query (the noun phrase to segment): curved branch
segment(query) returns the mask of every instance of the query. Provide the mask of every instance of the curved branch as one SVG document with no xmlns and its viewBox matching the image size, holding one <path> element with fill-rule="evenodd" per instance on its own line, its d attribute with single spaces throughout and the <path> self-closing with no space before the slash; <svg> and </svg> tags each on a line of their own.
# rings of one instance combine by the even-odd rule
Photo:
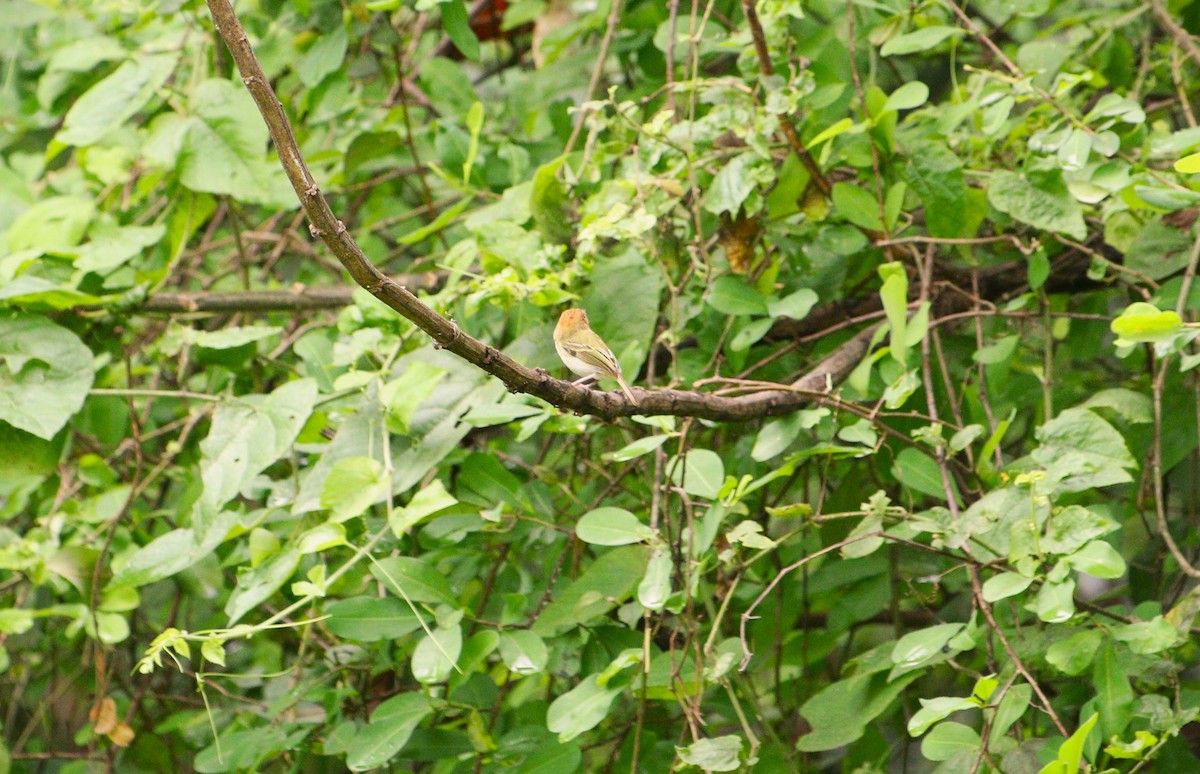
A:
<svg viewBox="0 0 1200 774">
<path fill-rule="evenodd" d="M 260 66 L 229 0 L 206 0 L 218 32 L 228 48 L 248 90 L 263 117 L 290 182 L 310 222 L 310 233 L 321 238 L 358 284 L 430 336 L 435 343 L 503 381 L 510 391 L 531 394 L 560 408 L 606 418 L 637 414 L 690 416 L 718 421 L 739 421 L 781 415 L 808 405 L 812 397 L 783 388 L 734 398 L 681 390 L 641 391 L 637 408 L 619 393 L 599 392 L 554 378 L 542 369 L 533 369 L 516 362 L 492 346 L 475 339 L 373 265 L 334 214 L 307 167 L 284 110 Z M 825 390 L 844 379 L 867 351 L 873 326 L 853 337 L 792 386 L 806 390 Z"/>
</svg>

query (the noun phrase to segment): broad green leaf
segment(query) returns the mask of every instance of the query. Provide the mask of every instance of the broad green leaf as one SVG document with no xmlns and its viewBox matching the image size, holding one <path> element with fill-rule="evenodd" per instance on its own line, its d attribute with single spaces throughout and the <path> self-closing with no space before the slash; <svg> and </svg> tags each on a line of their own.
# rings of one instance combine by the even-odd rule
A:
<svg viewBox="0 0 1200 774">
<path fill-rule="evenodd" d="M 690 495 L 712 499 L 716 497 L 724 483 L 724 466 L 719 456 L 713 451 L 706 449 L 691 449 L 682 460 L 676 456 L 669 467 L 672 481 L 681 486 Z"/>
<path fill-rule="evenodd" d="M 296 73 L 304 85 L 310 89 L 318 86 L 327 75 L 343 70 L 349 39 L 344 24 L 338 23 L 331 25 L 332 29 L 323 30 L 296 65 Z"/>
<path fill-rule="evenodd" d="M 613 452 L 607 452 L 601 456 L 605 461 L 616 462 L 624 462 L 647 454 L 661 447 L 671 436 L 666 434 L 659 434 L 640 438 Z"/>
<path fill-rule="evenodd" d="M 457 623 L 447 628 L 439 627 L 426 636 L 419 642 L 412 655 L 411 666 L 413 678 L 425 685 L 429 685 L 443 682 L 449 677 L 462 650 L 463 641 L 461 626 Z"/>
<path fill-rule="evenodd" d="M 994 733 L 998 736 L 1003 736 L 1013 724 L 1024 715 L 1030 703 L 1033 691 L 1031 686 L 1027 683 L 1013 684 L 1000 701 L 993 717 L 992 728 Z"/>
<path fill-rule="evenodd" d="M 978 710 L 980 705 L 975 701 L 969 698 L 957 697 L 938 697 L 931 699 L 919 699 L 921 709 L 914 713 L 908 722 L 907 728 L 909 735 L 915 737 L 924 734 L 930 727 L 954 713 L 963 710 Z"/>
<path fill-rule="evenodd" d="M 448 35 L 465 58 L 478 62 L 480 54 L 480 42 L 472 29 L 466 6 L 463 0 L 449 0 L 440 4 L 443 25 Z"/>
<path fill-rule="evenodd" d="M 890 350 L 894 359 L 902 365 L 906 362 L 907 337 L 905 331 L 907 323 L 907 303 L 908 279 L 903 265 L 897 262 L 881 264 L 878 268 L 878 273 L 883 282 L 879 292 L 890 328 Z"/>
<path fill-rule="evenodd" d="M 342 522 L 360 515 L 376 502 L 388 494 L 390 480 L 379 461 L 370 457 L 350 457 L 337 461 L 325 481 L 321 498 L 322 507 L 330 510 L 332 518 L 337 522 Z"/>
<path fill-rule="evenodd" d="M 610 507 L 602 507 L 590 511 L 581 518 L 576 526 L 576 534 L 579 539 L 592 545 L 617 546 L 643 542 L 653 537 L 654 531 L 630 512 L 620 508 Z"/>
<path fill-rule="evenodd" d="M 714 309 L 725 314 L 737 316 L 750 315 L 767 315 L 769 311 L 767 299 L 756 289 L 747 283 L 740 277 L 732 275 L 725 275 L 716 280 L 708 297 L 708 302 Z"/>
<path fill-rule="evenodd" d="M 506 667 L 514 673 L 524 675 L 535 674 L 545 669 L 548 658 L 548 650 L 541 637 L 529 630 L 515 630 L 501 633 L 499 644 L 500 655 Z"/>
<path fill-rule="evenodd" d="M 574 688 L 558 697 L 551 703 L 547 713 L 546 720 L 548 729 L 557 734 L 560 742 L 566 742 L 587 731 L 591 730 L 607 717 L 613 701 L 621 692 L 619 688 L 613 689 L 600 686 L 597 680 L 597 675 L 590 675 Z"/>
<path fill-rule="evenodd" d="M 178 54 L 141 55 L 125 62 L 109 75 L 96 83 L 75 102 L 64 118 L 62 128 L 55 137 L 56 141 L 67 145 L 88 146 L 96 143 L 111 131 L 124 124 L 146 105 L 178 64 Z"/>
<path fill-rule="evenodd" d="M 892 468 L 892 473 L 902 484 L 916 492 L 924 494 L 944 502 L 946 495 L 941 473 L 935 460 L 915 448 L 907 447 L 900 451 Z"/>
<path fill-rule="evenodd" d="M 1058 488 L 1063 491 L 1080 491 L 1097 487 L 1129 482 L 1133 479 L 1127 470 L 1136 467 L 1136 462 L 1126 447 L 1124 439 L 1116 429 L 1093 411 L 1078 408 L 1065 410 L 1052 420 L 1038 428 L 1037 435 L 1042 444 L 1032 452 L 1032 459 L 1058 481 Z"/>
<path fill-rule="evenodd" d="M 406 533 L 415 526 L 423 522 L 436 513 L 456 505 L 458 501 L 447 491 L 440 479 L 434 479 L 430 484 L 417 491 L 406 506 L 394 509 L 389 516 L 389 524 L 394 534 L 398 537 Z"/>
<path fill-rule="evenodd" d="M 951 639 L 963 630 L 964 624 L 957 623 L 953 624 L 939 624 L 909 633 L 896 642 L 891 651 L 891 661 L 898 666 L 909 668 L 919 665 L 935 655 L 939 654 Z"/>
<path fill-rule="evenodd" d="M 985 601 L 990 603 L 1014 596 L 1026 590 L 1032 584 L 1032 579 L 1013 572 L 1004 572 L 989 578 L 982 586 L 982 595 Z"/>
<path fill-rule="evenodd" d="M 1100 728 L 1102 738 L 1111 738 L 1122 734 L 1133 715 L 1136 696 L 1130 681 L 1130 671 L 1123 653 L 1119 656 L 1112 642 L 1105 641 L 1097 653 L 1093 673 L 1093 685 L 1095 692 L 1095 701 L 1089 705 L 1098 712 Z"/>
<path fill-rule="evenodd" d="M 893 110 L 897 111 L 904 110 L 909 110 L 925 104 L 929 97 L 929 87 L 921 81 L 915 80 L 905 83 L 888 96 L 883 109 L 884 111 Z"/>
<path fill-rule="evenodd" d="M 883 225 L 880 210 L 880 204 L 873 194 L 851 183 L 839 182 L 832 187 L 832 201 L 837 213 L 847 221 L 861 228 L 873 231 L 883 231 Z"/>
<path fill-rule="evenodd" d="M 1057 641 L 1046 650 L 1045 655 L 1047 661 L 1065 674 L 1073 676 L 1080 674 L 1090 665 L 1102 641 L 1102 635 L 1094 629 L 1084 629 L 1068 637 Z"/>
<path fill-rule="evenodd" d="M 1125 309 L 1120 316 L 1111 323 L 1110 328 L 1118 337 L 1116 345 L 1129 345 L 1141 343 L 1153 343 L 1170 339 L 1183 328 L 1182 320 L 1174 310 L 1161 311 L 1151 304 L 1144 302 L 1135 302 Z"/>
<path fill-rule="evenodd" d="M 284 551 L 273 555 L 265 562 L 257 567 L 240 572 L 238 576 L 238 584 L 229 597 L 224 607 L 229 626 L 235 624 L 249 611 L 268 599 L 291 578 L 299 564 L 300 554 L 288 551 Z"/>
<path fill-rule="evenodd" d="M 870 723 L 886 710 L 907 685 L 917 679 L 921 673 L 915 670 L 888 681 L 883 673 L 860 674 L 831 684 L 821 689 L 801 706 L 800 712 L 812 727 L 812 731 L 797 741 L 796 750 L 803 752 L 817 752 L 836 749 L 859 739 Z"/>
<path fill-rule="evenodd" d="M 941 25 L 932 25 L 894 37 L 886 41 L 880 49 L 880 55 L 885 57 L 915 53 L 926 51 L 939 45 L 950 37 L 957 37 L 966 33 L 960 28 Z"/>
<path fill-rule="evenodd" d="M 924 204 L 926 224 L 932 236 L 950 238 L 973 236 L 975 229 L 970 227 L 971 218 L 967 217 L 968 191 L 960 157 L 941 141 L 921 142 L 914 147 L 905 170 L 905 179 Z"/>
<path fill-rule="evenodd" d="M 669 549 L 656 549 L 651 556 L 644 576 L 638 587 L 637 596 L 639 603 L 648 610 L 655 611 L 662 610 L 671 594 L 671 574 L 673 566 Z"/>
<path fill-rule="evenodd" d="M 1200 153 L 1193 153 L 1176 161 L 1173 165 L 1175 171 L 1185 174 L 1189 174 L 1200 173 Z"/>
<path fill-rule="evenodd" d="M 699 739 L 686 747 L 675 746 L 676 753 L 681 761 L 706 771 L 736 771 L 742 767 L 740 755 L 743 745 L 742 737 L 734 735 L 726 735 L 721 737 Z"/>
<path fill-rule="evenodd" d="M 22 314 L 14 317 L 0 318 L 0 420 L 46 440 L 52 439 L 81 407 L 93 381 L 93 354 L 74 333 L 42 317 Z"/>
<path fill-rule="evenodd" d="M 1044 230 L 1057 232 L 1077 240 L 1085 239 L 1087 230 L 1080 205 L 1070 194 L 1059 171 L 1033 171 L 1026 173 L 1003 170 L 994 171 L 988 186 L 988 201 L 997 209 L 1010 215 L 1019 221 Z"/>
<path fill-rule="evenodd" d="M 1076 613 L 1073 598 L 1076 584 L 1072 579 L 1057 583 L 1045 582 L 1037 593 L 1033 608 L 1041 620 L 1050 623 L 1060 623 L 1069 619 Z"/>
<path fill-rule="evenodd" d="M 1075 733 L 1063 743 L 1058 752 L 1057 759 L 1043 768 L 1038 774 L 1078 774 L 1083 758 L 1083 746 L 1098 718 L 1098 714 L 1094 713 L 1091 717 L 1080 726 Z"/>
<path fill-rule="evenodd" d="M 366 642 L 399 638 L 420 628 L 420 622 L 410 606 L 401 599 L 393 597 L 376 598 L 364 597 L 355 597 L 337 601 L 326 606 L 325 612 L 329 617 L 323 624 L 335 635 L 350 640 Z"/>
<path fill-rule="evenodd" d="M 381 767 L 393 758 L 405 745 L 418 725 L 432 712 L 432 708 L 424 695 L 418 692 L 398 694 L 380 704 L 372 713 L 369 724 L 358 732 L 347 756 L 346 764 L 351 771 L 366 771 Z"/>
<path fill-rule="evenodd" d="M 1125 560 L 1115 548 L 1105 541 L 1096 540 L 1088 543 L 1076 552 L 1066 557 L 1066 562 L 1075 569 L 1097 578 L 1114 579 L 1122 577 L 1127 569 Z"/>
<path fill-rule="evenodd" d="M 205 488 L 200 503 L 215 510 L 234 497 L 260 473 L 291 450 L 293 442 L 311 413 L 317 394 L 316 381 L 309 379 L 301 379 L 284 384 L 269 395 L 244 395 L 218 407 L 214 414 L 208 434 L 200 446 L 202 454 L 200 469 Z"/>
<path fill-rule="evenodd" d="M 408 433 L 412 425 L 413 418 L 420 404 L 432 395 L 447 373 L 445 369 L 418 361 L 413 361 L 399 377 L 386 383 L 380 393 L 381 399 L 387 407 L 387 416 L 390 429 L 396 432 Z"/>
<path fill-rule="evenodd" d="M 1113 636 L 1117 641 L 1125 642 L 1134 653 L 1145 655 L 1157 653 L 1173 647 L 1179 642 L 1179 632 L 1161 616 L 1157 616 L 1149 621 L 1137 622 L 1113 628 Z"/>
<path fill-rule="evenodd" d="M 649 548 L 641 545 L 631 545 L 616 548 L 601 555 L 575 580 L 552 594 L 552 600 L 541 613 L 531 629 L 541 637 L 550 637 L 563 628 L 587 621 L 604 614 L 628 598 L 644 574 L 649 557 Z"/>
<path fill-rule="evenodd" d="M 955 722 L 944 722 L 936 726 L 921 742 L 921 753 L 930 761 L 947 761 L 962 753 L 975 754 L 981 744 L 979 734 L 971 727 Z"/>
<path fill-rule="evenodd" d="M 372 565 L 371 572 L 390 592 L 403 600 L 441 604 L 457 607 L 458 601 L 445 575 L 437 571 L 435 567 L 424 559 L 413 557 L 394 556 L 380 560 Z"/>
</svg>

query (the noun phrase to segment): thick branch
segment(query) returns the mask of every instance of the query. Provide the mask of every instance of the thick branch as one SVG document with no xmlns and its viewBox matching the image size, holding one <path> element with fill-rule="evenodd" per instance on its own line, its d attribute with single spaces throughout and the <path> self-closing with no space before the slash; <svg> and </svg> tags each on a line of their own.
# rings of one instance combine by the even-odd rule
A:
<svg viewBox="0 0 1200 774">
<path fill-rule="evenodd" d="M 195 313 L 297 311 L 321 309 L 336 309 L 350 304 L 355 287 L 349 286 L 325 287 L 298 287 L 292 290 L 238 291 L 234 292 L 156 293 L 150 296 L 137 308 L 141 311 L 152 313 Z M 445 275 L 439 271 L 430 273 L 396 276 L 391 280 L 402 286 L 424 290 L 435 290 L 445 281 Z"/>
</svg>

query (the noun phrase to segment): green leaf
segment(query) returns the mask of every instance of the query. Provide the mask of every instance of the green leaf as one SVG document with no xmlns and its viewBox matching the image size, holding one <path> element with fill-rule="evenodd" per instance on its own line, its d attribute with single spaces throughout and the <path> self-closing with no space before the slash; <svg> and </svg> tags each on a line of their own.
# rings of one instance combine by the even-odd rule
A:
<svg viewBox="0 0 1200 774">
<path fill-rule="evenodd" d="M 880 49 L 880 55 L 884 57 L 922 52 L 934 48 L 950 37 L 957 37 L 966 33 L 960 28 L 941 25 L 933 25 L 894 37 L 886 41 Z"/>
<path fill-rule="evenodd" d="M 1067 739 L 1059 749 L 1056 763 L 1062 764 L 1057 768 L 1050 769 L 1053 763 L 1048 765 L 1040 771 L 1044 772 L 1051 771 L 1063 774 L 1075 774 L 1079 772 L 1083 756 L 1083 746 L 1098 718 L 1098 714 L 1094 713 L 1091 717 L 1080 726 L 1078 730 Z"/>
<path fill-rule="evenodd" d="M 329 617 L 323 624 L 336 636 L 350 640 L 368 642 L 400 638 L 420 628 L 420 622 L 416 614 L 407 603 L 394 597 L 377 598 L 363 597 L 354 597 L 349 599 L 340 600 L 326 606 L 325 612 Z"/>
<path fill-rule="evenodd" d="M 413 678 L 424 685 L 429 685 L 444 682 L 450 675 L 462 651 L 463 640 L 461 626 L 457 623 L 447 628 L 439 627 L 426 636 L 419 642 L 412 655 L 411 666 Z"/>
<path fill-rule="evenodd" d="M 906 447 L 899 452 L 892 468 L 892 473 L 900 483 L 912 490 L 929 496 L 944 502 L 946 498 L 946 492 L 937 462 L 927 455 L 912 447 Z"/>
<path fill-rule="evenodd" d="M 478 61 L 480 54 L 480 42 L 472 29 L 466 5 L 462 0 L 449 0 L 440 4 L 443 25 L 447 34 L 464 57 L 472 61 Z"/>
<path fill-rule="evenodd" d="M 644 574 L 649 557 L 649 549 L 641 544 L 616 548 L 601 555 L 575 580 L 564 588 L 553 593 L 552 599 L 532 626 L 532 631 L 543 637 L 550 637 L 563 628 L 588 621 L 607 612 L 628 598 Z"/>
<path fill-rule="evenodd" d="M 940 724 L 924 737 L 921 744 L 921 753 L 930 761 L 946 761 L 962 753 L 975 754 L 981 745 L 979 734 L 971 727 L 955 722 L 945 722 Z"/>
<path fill-rule="evenodd" d="M 1031 585 L 1033 579 L 1013 572 L 1004 572 L 989 578 L 982 586 L 982 595 L 985 601 L 992 603 L 1022 593 Z"/>
<path fill-rule="evenodd" d="M 294 441 L 310 415 L 317 396 L 316 380 L 301 379 L 284 384 L 269 395 L 244 395 L 216 409 L 208 435 L 200 445 L 202 456 L 200 467 L 204 488 L 200 503 L 215 511 L 235 496 L 268 466 L 290 452 Z"/>
<path fill-rule="evenodd" d="M 346 764 L 351 771 L 365 771 L 378 768 L 394 758 L 409 740 L 417 726 L 433 711 L 424 694 L 411 692 L 397 695 L 385 701 L 374 710 L 368 724 L 358 732 L 347 756 Z"/>
<path fill-rule="evenodd" d="M 761 180 L 768 179 L 770 175 L 762 166 L 762 161 L 754 152 L 745 152 L 731 158 L 717 173 L 707 189 L 703 205 L 705 210 L 715 215 L 725 212 L 737 213 Z"/>
<path fill-rule="evenodd" d="M 1032 454 L 1032 458 L 1059 482 L 1057 486 L 1060 491 L 1080 491 L 1097 487 L 1129 482 L 1133 479 L 1127 470 L 1136 467 L 1136 463 L 1126 446 L 1124 439 L 1118 431 L 1093 411 L 1075 408 L 1064 411 L 1036 431 L 1041 444 Z"/>
<path fill-rule="evenodd" d="M 1102 641 L 1102 635 L 1098 631 L 1091 629 L 1084 629 L 1064 639 L 1058 640 L 1046 649 L 1046 661 L 1064 673 L 1071 676 L 1081 674 L 1091 663 Z"/>
<path fill-rule="evenodd" d="M 189 114 L 179 129 L 182 133 L 177 159 L 177 170 L 181 183 L 194 191 L 233 196 L 241 200 L 285 208 L 294 208 L 299 204 L 281 167 L 265 157 L 268 134 L 260 114 L 244 87 L 225 79 L 211 79 L 202 82 L 192 91 L 189 103 Z"/>
<path fill-rule="evenodd" d="M 802 288 L 778 300 L 768 299 L 768 312 L 773 317 L 786 317 L 796 320 L 804 319 L 820 298 L 815 291 L 808 288 Z"/>
<path fill-rule="evenodd" d="M 420 404 L 431 396 L 447 373 L 446 369 L 418 361 L 412 361 L 400 376 L 384 385 L 380 393 L 381 399 L 387 407 L 387 415 L 390 428 L 396 432 L 405 433 L 409 432 L 415 414 Z"/>
<path fill-rule="evenodd" d="M 893 358 L 903 366 L 906 362 L 907 339 L 905 330 L 907 323 L 907 304 L 908 278 L 903 266 L 899 262 L 882 263 L 878 268 L 878 273 L 883 281 L 880 291 L 880 295 L 890 328 L 890 350 Z"/>
<path fill-rule="evenodd" d="M 51 440 L 82 406 L 93 381 L 93 354 L 74 333 L 42 317 L 30 315 L 18 315 L 6 318 L 0 317 L 0 420 L 43 439 Z"/>
<path fill-rule="evenodd" d="M 908 668 L 919 665 L 936 655 L 940 654 L 949 641 L 963 630 L 964 624 L 957 623 L 953 624 L 939 624 L 909 633 L 896 642 L 891 651 L 891 661 L 898 666 Z"/>
<path fill-rule="evenodd" d="M 751 315 L 765 315 L 769 313 L 768 301 L 757 289 L 746 283 L 740 276 L 726 275 L 716 279 L 707 300 L 710 306 L 724 314 L 736 316 Z"/>
<path fill-rule="evenodd" d="M 824 687 L 802 705 L 800 712 L 814 729 L 796 742 L 796 749 L 801 752 L 817 752 L 836 749 L 859 739 L 872 721 L 886 710 L 907 685 L 917 679 L 922 673 L 914 670 L 887 681 L 887 674 L 877 673 L 859 674 Z"/>
<path fill-rule="evenodd" d="M 321 496 L 322 507 L 330 510 L 332 518 L 337 522 L 342 522 L 360 515 L 376 502 L 388 494 L 390 479 L 380 462 L 370 457 L 348 457 L 338 461 L 325 480 Z"/>
<path fill-rule="evenodd" d="M 1003 736 L 1013 724 L 1023 716 L 1030 703 L 1033 692 L 1032 687 L 1026 683 L 1012 685 L 1000 701 L 993 718 L 992 728 L 997 737 Z"/>
<path fill-rule="evenodd" d="M 1173 165 L 1175 171 L 1185 174 L 1192 174 L 1200 172 L 1200 153 L 1194 153 L 1177 160 Z"/>
<path fill-rule="evenodd" d="M 1076 583 L 1072 580 L 1067 580 L 1059 583 L 1045 582 L 1038 591 L 1033 607 L 1039 618 L 1049 623 L 1060 623 L 1069 619 L 1076 613 L 1073 598 Z"/>
<path fill-rule="evenodd" d="M 919 699 L 921 707 L 909 720 L 907 727 L 908 733 L 914 737 L 922 735 L 934 724 L 956 712 L 964 710 L 979 709 L 979 704 L 970 698 L 954 697 L 938 697 L 931 699 Z"/>
<path fill-rule="evenodd" d="M 920 80 L 913 80 L 902 85 L 889 95 L 883 107 L 884 111 L 892 110 L 896 111 L 913 109 L 922 105 L 929 99 L 929 87 Z"/>
<path fill-rule="evenodd" d="M 968 190 L 960 159 L 944 141 L 932 141 L 918 144 L 912 149 L 905 172 L 905 179 L 924 203 L 926 224 L 930 235 L 943 238 L 955 238 L 971 236 L 975 229 L 969 228 L 970 218 L 966 218 Z"/>
<path fill-rule="evenodd" d="M 705 771 L 735 771 L 742 767 L 740 756 L 744 741 L 740 737 L 733 734 L 719 737 L 699 739 L 686 747 L 675 746 L 676 754 L 682 762 L 699 768 Z"/>
<path fill-rule="evenodd" d="M 437 571 L 435 567 L 424 559 L 409 557 L 395 556 L 383 559 L 372 565 L 371 572 L 391 593 L 401 598 L 414 602 L 425 602 L 458 607 L 458 601 L 445 575 Z"/>
<path fill-rule="evenodd" d="M 235 624 L 248 612 L 272 596 L 291 578 L 299 564 L 300 554 L 289 551 L 284 551 L 274 555 L 261 565 L 239 573 L 237 586 L 230 595 L 224 607 L 229 626 Z"/>
<path fill-rule="evenodd" d="M 418 490 L 406 507 L 394 509 L 389 518 L 389 526 L 397 537 L 401 536 L 436 513 L 458 504 L 458 500 L 448 493 L 440 479 L 434 479 L 430 484 Z"/>
<path fill-rule="evenodd" d="M 671 574 L 673 567 L 671 556 L 668 550 L 661 548 L 654 550 L 648 563 L 644 577 L 638 587 L 637 596 L 639 603 L 648 610 L 655 611 L 662 610 L 671 594 Z"/>
<path fill-rule="evenodd" d="M 654 531 L 629 511 L 613 507 L 602 507 L 590 511 L 581 518 L 576 526 L 576 536 L 581 540 L 592 545 L 617 546 L 643 542 L 653 537 Z"/>
<path fill-rule="evenodd" d="M 595 727 L 607 717 L 613 701 L 621 692 L 620 688 L 615 689 L 603 687 L 597 682 L 598 675 L 590 675 L 574 688 L 555 699 L 551 704 L 547 712 L 546 720 L 548 729 L 557 734 L 560 742 L 565 742 Z"/>
<path fill-rule="evenodd" d="M 332 25 L 332 29 L 324 29 L 297 64 L 295 70 L 302 84 L 310 89 L 318 86 L 329 74 L 343 70 L 349 39 L 345 26 L 341 23 Z"/>
<path fill-rule="evenodd" d="M 988 186 L 988 201 L 997 209 L 1010 215 L 1017 220 L 1041 229 L 1060 233 L 1080 241 L 1086 238 L 1087 230 L 1080 205 L 1069 192 L 1058 170 L 1022 173 L 1004 170 L 994 171 Z"/>
<path fill-rule="evenodd" d="M 128 121 L 150 101 L 178 64 L 178 56 L 173 54 L 165 55 L 139 55 L 123 63 L 112 73 L 99 81 L 75 101 L 63 120 L 62 128 L 55 137 L 56 141 L 67 145 L 88 146 L 97 142 L 110 132 Z"/>
<path fill-rule="evenodd" d="M 1142 655 L 1149 655 L 1167 650 L 1179 643 L 1179 632 L 1160 615 L 1148 621 L 1133 623 L 1114 628 L 1113 637 L 1118 641 L 1126 643 L 1133 652 Z"/>
<path fill-rule="evenodd" d="M 1183 327 L 1181 317 L 1174 310 L 1161 311 L 1151 304 L 1144 302 L 1135 302 L 1125 309 L 1120 316 L 1110 324 L 1110 329 L 1119 336 L 1115 343 L 1119 346 L 1143 343 L 1153 343 L 1167 340 L 1175 336 Z"/>
<path fill-rule="evenodd" d="M 1119 735 L 1123 733 L 1133 714 L 1136 697 L 1129 678 L 1129 670 L 1122 657 L 1117 655 L 1116 649 L 1111 642 L 1105 642 L 1097 652 L 1093 678 L 1093 685 L 1096 695 L 1094 707 L 1098 712 L 1102 739 Z"/>
<path fill-rule="evenodd" d="M 672 481 L 683 488 L 687 493 L 698 497 L 715 498 L 722 488 L 724 481 L 724 467 L 720 457 L 715 452 L 705 449 L 691 449 L 682 460 L 676 456 L 669 467 Z"/>
<path fill-rule="evenodd" d="M 522 675 L 536 674 L 545 668 L 548 660 L 548 651 L 543 639 L 530 630 L 514 630 L 501 633 L 499 644 L 500 655 L 506 667 L 512 672 Z"/>
<path fill-rule="evenodd" d="M 1098 540 L 1088 543 L 1075 553 L 1066 557 L 1066 562 L 1075 569 L 1097 578 L 1114 579 L 1122 577 L 1127 569 L 1125 560 L 1116 549 L 1106 542 Z"/>
<path fill-rule="evenodd" d="M 831 198 L 837 213 L 847 221 L 861 228 L 873 231 L 883 231 L 879 203 L 873 194 L 850 183 L 840 182 L 833 185 Z"/>
<path fill-rule="evenodd" d="M 640 438 L 613 452 L 607 452 L 601 456 L 603 460 L 609 462 L 624 462 L 647 454 L 661 447 L 671 436 L 666 434 L 659 434 Z"/>
</svg>

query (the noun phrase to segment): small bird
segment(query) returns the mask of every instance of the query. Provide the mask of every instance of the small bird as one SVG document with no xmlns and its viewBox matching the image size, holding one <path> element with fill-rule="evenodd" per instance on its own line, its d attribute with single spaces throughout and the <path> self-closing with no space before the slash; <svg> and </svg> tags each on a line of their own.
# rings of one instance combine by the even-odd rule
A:
<svg viewBox="0 0 1200 774">
<path fill-rule="evenodd" d="M 562 311 L 553 335 L 556 351 L 570 371 L 581 377 L 576 383 L 597 380 L 601 375 L 615 379 L 631 403 L 636 406 L 638 402 L 624 379 L 619 362 L 605 343 L 590 327 L 585 309 L 572 308 Z"/>
</svg>

